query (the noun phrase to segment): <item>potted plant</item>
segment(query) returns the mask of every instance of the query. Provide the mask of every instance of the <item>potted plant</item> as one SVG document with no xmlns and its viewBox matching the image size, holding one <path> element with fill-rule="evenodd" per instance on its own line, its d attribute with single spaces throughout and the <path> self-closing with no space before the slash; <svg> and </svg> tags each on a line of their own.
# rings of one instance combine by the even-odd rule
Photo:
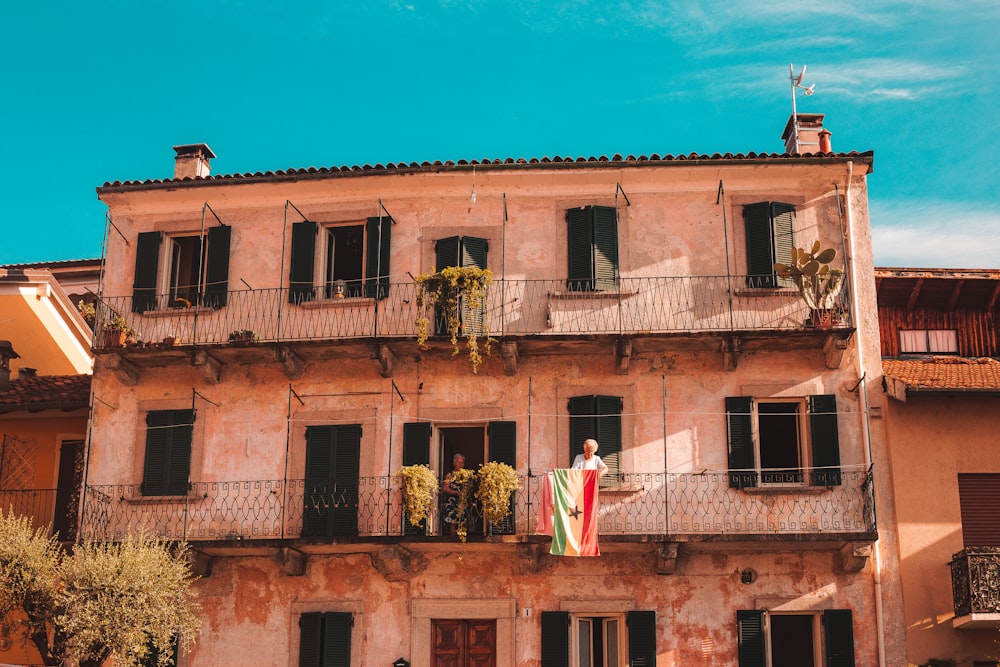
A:
<svg viewBox="0 0 1000 667">
<path fill-rule="evenodd" d="M 491 342 L 486 321 L 482 316 L 488 287 L 492 280 L 491 270 L 471 266 L 467 267 L 447 267 L 439 271 L 422 274 L 414 278 L 418 315 L 415 322 L 419 345 L 424 346 L 430 334 L 432 318 L 442 317 L 453 348 L 453 357 L 459 353 L 458 338 L 460 334 L 466 337 L 470 363 L 475 374 L 482 362 L 479 344 L 479 333 L 485 335 L 483 353 L 490 354 Z"/>
<path fill-rule="evenodd" d="M 102 324 L 99 341 L 100 347 L 123 347 L 127 337 L 134 333 L 128 325 L 127 321 L 121 315 L 115 315 L 110 319 Z"/>
<path fill-rule="evenodd" d="M 235 330 L 230 333 L 228 339 L 232 343 L 258 342 L 259 339 L 256 333 L 250 329 L 241 329 L 239 330 Z"/>
<path fill-rule="evenodd" d="M 427 465 L 412 465 L 403 467 L 395 473 L 401 484 L 405 514 L 410 524 L 418 527 L 428 516 L 437 491 L 437 478 Z"/>
<path fill-rule="evenodd" d="M 476 492 L 476 498 L 480 501 L 484 518 L 491 524 L 499 524 L 505 521 L 511 514 L 511 494 L 518 488 L 519 483 L 516 471 L 510 465 L 495 461 L 491 461 L 480 465 L 477 473 L 478 485 Z"/>
<path fill-rule="evenodd" d="M 795 283 L 811 312 L 809 323 L 815 326 L 828 327 L 839 322 L 842 317 L 842 310 L 837 300 L 844 283 L 844 271 L 840 269 L 831 269 L 830 264 L 836 256 L 836 249 L 830 248 L 821 250 L 821 244 L 817 239 L 809 252 L 802 248 L 793 248 L 791 264 L 774 263 L 775 274 L 783 278 L 790 279 Z"/>
</svg>

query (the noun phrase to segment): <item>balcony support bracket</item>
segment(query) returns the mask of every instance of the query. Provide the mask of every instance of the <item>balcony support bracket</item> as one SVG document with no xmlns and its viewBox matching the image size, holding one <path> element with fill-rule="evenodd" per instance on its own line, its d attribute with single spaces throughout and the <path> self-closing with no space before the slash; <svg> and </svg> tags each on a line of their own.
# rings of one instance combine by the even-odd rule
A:
<svg viewBox="0 0 1000 667">
<path fill-rule="evenodd" d="M 733 371 L 737 369 L 740 352 L 741 341 L 739 337 L 729 336 L 722 339 L 722 350 L 724 366 L 727 371 Z"/>
<path fill-rule="evenodd" d="M 541 557 L 542 550 L 541 545 L 528 543 L 517 546 L 517 563 L 518 573 L 522 575 L 538 574 L 543 567 L 543 563 Z"/>
<path fill-rule="evenodd" d="M 669 542 L 661 545 L 657 555 L 657 574 L 664 575 L 670 575 L 675 573 L 679 549 L 679 544 L 675 542 Z"/>
<path fill-rule="evenodd" d="M 205 578 L 211 576 L 212 571 L 213 557 L 203 552 L 195 550 L 190 550 L 187 555 L 187 559 L 191 569 L 192 574 L 196 577 L 201 578 Z"/>
<path fill-rule="evenodd" d="M 137 366 L 123 357 L 116 355 L 109 355 L 104 358 L 104 367 L 112 371 L 118 379 L 121 384 L 128 386 L 135 386 L 139 379 L 139 370 Z"/>
<path fill-rule="evenodd" d="M 408 582 L 413 575 L 421 574 L 427 567 L 427 559 L 399 545 L 393 545 L 370 554 L 373 567 L 389 582 Z"/>
<path fill-rule="evenodd" d="M 843 571 L 848 573 L 859 572 L 865 567 L 869 558 L 872 554 L 873 544 L 870 542 L 849 542 L 842 547 L 839 552 L 839 560 Z"/>
<path fill-rule="evenodd" d="M 504 341 L 501 346 L 501 353 L 503 361 L 505 375 L 510 376 L 514 376 L 517 372 L 519 356 L 518 346 L 516 341 Z"/>
<path fill-rule="evenodd" d="M 845 352 L 848 347 L 849 337 L 846 338 L 835 335 L 831 335 L 827 339 L 824 345 L 824 350 L 826 365 L 828 369 L 838 369 L 842 364 Z"/>
<path fill-rule="evenodd" d="M 282 364 L 286 377 L 293 380 L 301 378 L 304 373 L 306 366 L 305 360 L 295 352 L 293 348 L 286 346 L 278 346 L 275 351 L 276 360 Z"/>
<path fill-rule="evenodd" d="M 212 384 L 218 384 L 220 379 L 222 363 L 204 350 L 196 350 L 192 353 L 191 360 L 191 365 L 197 368 L 205 380 Z"/>
<path fill-rule="evenodd" d="M 628 375 L 630 360 L 632 353 L 632 339 L 620 339 L 615 342 L 616 366 L 616 373 L 620 375 Z"/>
<path fill-rule="evenodd" d="M 272 555 L 272 559 L 281 569 L 286 575 L 293 576 L 304 576 L 306 569 L 307 558 L 306 554 L 296 549 L 285 547 L 276 550 Z"/>
<path fill-rule="evenodd" d="M 376 343 L 370 354 L 370 358 L 378 362 L 380 375 L 385 378 L 392 378 L 393 371 L 396 358 L 390 347 L 384 343 Z"/>
</svg>

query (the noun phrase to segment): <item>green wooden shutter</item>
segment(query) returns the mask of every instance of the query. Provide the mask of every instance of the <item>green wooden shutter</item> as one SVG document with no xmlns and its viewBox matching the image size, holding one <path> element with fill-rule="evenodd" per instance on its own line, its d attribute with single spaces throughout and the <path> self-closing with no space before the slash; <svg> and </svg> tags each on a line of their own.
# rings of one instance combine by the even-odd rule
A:
<svg viewBox="0 0 1000 667">
<path fill-rule="evenodd" d="M 299 667 L 323 667 L 322 658 L 323 623 L 323 614 L 316 612 L 302 614 L 299 619 L 300 634 L 299 653 Z"/>
<path fill-rule="evenodd" d="M 185 495 L 189 490 L 190 464 L 192 449 L 193 427 L 194 413 L 190 410 L 173 411 L 173 426 L 170 430 L 170 441 L 169 470 L 167 478 L 167 484 L 166 495 Z"/>
<path fill-rule="evenodd" d="M 148 412 L 146 416 L 146 446 L 144 470 L 141 491 L 145 496 L 184 495 L 188 492 L 194 412 L 190 410 L 164 410 Z"/>
<path fill-rule="evenodd" d="M 482 269 L 488 268 L 487 262 L 488 240 L 475 237 L 462 237 L 460 244 L 461 262 L 461 267 L 474 267 Z M 481 335 L 486 331 L 484 326 L 486 305 L 485 298 L 481 306 L 475 308 L 468 304 L 463 297 L 460 308 L 461 332 L 464 336 L 472 332 Z"/>
<path fill-rule="evenodd" d="M 488 423 L 487 434 L 488 434 L 489 460 L 507 464 L 516 469 L 516 421 L 494 421 Z M 514 534 L 516 530 L 516 519 L 514 508 L 516 491 L 510 494 L 510 515 L 502 522 L 498 524 L 490 524 L 489 529 L 490 534 Z"/>
<path fill-rule="evenodd" d="M 812 453 L 812 465 L 816 468 L 812 475 L 812 484 L 819 486 L 837 486 L 842 484 L 840 465 L 838 421 L 836 396 L 832 394 L 810 396 L 808 400 Z"/>
<path fill-rule="evenodd" d="M 445 268 L 450 267 L 460 266 L 461 257 L 460 248 L 460 237 L 455 236 L 445 238 L 435 241 L 436 266 L 436 270 L 440 271 Z"/>
<path fill-rule="evenodd" d="M 432 429 L 430 422 L 403 423 L 403 438 L 402 465 L 406 466 L 422 464 L 429 465 L 430 461 L 430 440 Z"/>
<path fill-rule="evenodd" d="M 738 650 L 738 667 L 766 667 L 767 663 L 764 623 L 764 612 L 759 610 L 737 610 Z"/>
<path fill-rule="evenodd" d="M 622 404 L 622 397 L 606 396 L 595 396 L 595 437 L 599 446 L 597 454 L 608 467 L 607 474 L 603 481 L 604 485 L 615 483 L 621 471 L 620 461 L 622 446 L 621 420 Z"/>
<path fill-rule="evenodd" d="M 596 440 L 598 436 L 596 425 L 596 396 L 579 396 L 570 398 L 568 402 L 568 412 L 570 416 L 569 424 L 570 452 L 567 467 L 571 465 L 576 456 L 582 453 L 584 440 L 592 438 Z"/>
<path fill-rule="evenodd" d="M 566 210 L 568 245 L 568 260 L 567 289 L 571 291 L 592 291 L 594 287 L 594 245 L 592 215 L 590 206 Z"/>
<path fill-rule="evenodd" d="M 618 286 L 619 269 L 618 248 L 618 229 L 617 212 L 614 207 L 594 206 L 592 210 L 593 222 L 593 242 L 594 290 L 616 290 Z"/>
<path fill-rule="evenodd" d="M 461 240 L 461 267 L 476 267 L 482 269 L 488 268 L 487 261 L 487 256 L 489 244 L 487 239 L 472 237 L 463 237 Z"/>
<path fill-rule="evenodd" d="M 773 265 L 775 261 L 773 254 L 773 229 L 771 221 L 771 202 L 762 202 L 745 206 L 744 210 L 747 259 L 747 286 L 757 288 L 776 288 L 776 281 Z"/>
<path fill-rule="evenodd" d="M 133 290 L 132 312 L 140 313 L 156 309 L 156 292 L 158 272 L 158 260 L 163 236 L 160 231 L 138 233 Z"/>
<path fill-rule="evenodd" d="M 232 227 L 227 225 L 222 225 L 209 228 L 207 236 L 208 246 L 207 251 L 206 274 L 204 305 L 214 308 L 224 307 L 227 303 L 229 269 L 231 246 L 231 237 Z"/>
<path fill-rule="evenodd" d="M 627 616 L 629 655 L 628 667 L 656 667 L 656 624 L 655 611 L 629 611 Z"/>
<path fill-rule="evenodd" d="M 757 474 L 755 470 L 755 461 L 753 439 L 752 416 L 752 398 L 743 396 L 737 397 L 727 397 L 725 401 L 727 417 L 728 447 L 729 487 L 734 488 L 752 487 L 757 485 Z M 738 469 L 747 471 L 737 473 Z"/>
<path fill-rule="evenodd" d="M 370 298 L 383 299 L 389 294 L 390 258 L 392 219 L 386 216 L 368 218 L 366 227 L 367 245 L 365 276 L 365 295 Z"/>
<path fill-rule="evenodd" d="M 852 610 L 829 609 L 823 611 L 823 623 L 825 630 L 825 650 L 826 658 L 825 667 L 855 667 L 853 628 Z"/>
<path fill-rule="evenodd" d="M 360 450 L 362 430 L 360 425 L 342 425 L 334 427 L 335 438 L 334 459 L 334 477 L 335 493 L 333 499 L 333 535 L 356 535 L 358 530 Z"/>
<path fill-rule="evenodd" d="M 570 620 L 569 613 L 564 611 L 541 611 L 541 667 L 569 667 L 570 629 Z"/>
<path fill-rule="evenodd" d="M 330 524 L 331 518 L 334 467 L 333 452 L 334 432 L 332 426 L 307 426 L 306 431 L 306 451 L 303 526 L 302 535 L 306 537 L 328 536 L 331 531 Z"/>
<path fill-rule="evenodd" d="M 316 222 L 305 221 L 292 224 L 292 234 L 289 276 L 289 303 L 299 303 L 312 300 L 314 296 L 314 270 L 316 237 L 318 233 L 318 226 Z"/>
<path fill-rule="evenodd" d="M 350 667 L 351 637 L 351 628 L 353 624 L 353 618 L 350 613 L 338 612 L 327 612 L 324 616 L 323 667 Z"/>
<path fill-rule="evenodd" d="M 789 204 L 775 202 L 771 203 L 771 219 L 773 239 L 773 262 L 783 263 L 787 265 L 792 262 L 792 254 L 795 248 L 794 243 L 794 232 L 793 228 L 795 207 Z M 795 283 L 789 278 L 780 278 L 775 276 L 777 286 L 795 287 Z"/>
</svg>

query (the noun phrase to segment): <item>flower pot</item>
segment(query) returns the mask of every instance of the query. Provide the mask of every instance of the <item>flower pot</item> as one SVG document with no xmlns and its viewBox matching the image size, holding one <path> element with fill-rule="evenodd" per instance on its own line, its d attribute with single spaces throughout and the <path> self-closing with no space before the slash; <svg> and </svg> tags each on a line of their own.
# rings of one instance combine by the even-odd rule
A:
<svg viewBox="0 0 1000 667">
<path fill-rule="evenodd" d="M 114 329 L 107 329 L 101 331 L 97 338 L 98 347 L 102 348 L 119 347 L 124 346 L 126 335 L 125 331 Z"/>
</svg>

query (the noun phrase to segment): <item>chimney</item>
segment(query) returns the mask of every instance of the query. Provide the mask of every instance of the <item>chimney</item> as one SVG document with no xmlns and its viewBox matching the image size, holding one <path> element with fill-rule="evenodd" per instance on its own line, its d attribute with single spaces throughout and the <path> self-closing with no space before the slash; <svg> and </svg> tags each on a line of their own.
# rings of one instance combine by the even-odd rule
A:
<svg viewBox="0 0 1000 667">
<path fill-rule="evenodd" d="M 782 135 L 782 139 L 785 143 L 785 153 L 791 155 L 797 155 L 810 153 L 829 152 L 822 149 L 820 135 L 824 130 L 823 126 L 824 114 L 809 114 L 799 113 L 794 116 L 790 115 Z M 795 118 L 797 118 L 797 140 L 798 146 L 796 150 L 796 133 L 794 125 Z"/>
<path fill-rule="evenodd" d="M 20 358 L 13 348 L 10 340 L 0 340 L 0 392 L 4 392 L 10 389 L 10 360 Z"/>
<path fill-rule="evenodd" d="M 210 159 L 217 157 L 206 144 L 177 145 L 172 148 L 176 151 L 174 179 L 180 179 L 207 178 L 210 174 Z"/>
<path fill-rule="evenodd" d="M 822 153 L 832 153 L 832 146 L 830 138 L 832 133 L 824 128 L 824 129 L 819 132 L 819 151 Z"/>
</svg>

